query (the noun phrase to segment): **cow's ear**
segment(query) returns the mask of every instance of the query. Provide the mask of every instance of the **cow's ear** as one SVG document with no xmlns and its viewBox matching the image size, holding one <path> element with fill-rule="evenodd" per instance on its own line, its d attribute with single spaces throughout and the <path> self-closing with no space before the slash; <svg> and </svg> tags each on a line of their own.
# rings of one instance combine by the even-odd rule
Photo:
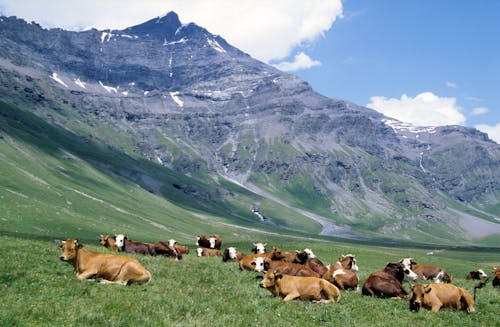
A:
<svg viewBox="0 0 500 327">
<path fill-rule="evenodd" d="M 426 287 L 425 289 L 425 293 L 429 294 L 431 292 L 432 288 L 430 287 Z"/>
<path fill-rule="evenodd" d="M 275 279 L 279 279 L 283 278 L 283 274 L 280 273 L 275 275 Z"/>
</svg>

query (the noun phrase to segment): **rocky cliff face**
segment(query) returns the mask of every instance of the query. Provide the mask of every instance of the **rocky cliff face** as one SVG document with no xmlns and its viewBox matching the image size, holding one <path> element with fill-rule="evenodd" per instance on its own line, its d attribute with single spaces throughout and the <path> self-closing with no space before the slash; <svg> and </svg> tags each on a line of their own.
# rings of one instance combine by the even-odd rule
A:
<svg viewBox="0 0 500 327">
<path fill-rule="evenodd" d="M 467 238 L 464 219 L 487 219 L 492 233 L 500 232 L 497 208 L 500 195 L 500 147 L 477 130 L 458 126 L 423 128 L 406 125 L 388 118 L 374 111 L 342 100 L 327 98 L 314 92 L 306 82 L 253 59 L 217 36 L 194 24 L 182 25 L 174 12 L 123 30 L 71 32 L 58 29 L 46 30 L 34 23 L 29 24 L 13 17 L 2 17 L 0 21 L 0 93 L 3 98 L 19 104 L 51 122 L 124 151 L 134 151 L 148 159 L 187 175 L 202 179 L 223 177 L 314 216 L 326 226 L 325 220 L 344 226 L 356 234 L 389 233 L 424 239 L 429 232 L 439 239 L 440 231 L 450 228 Z M 122 135 L 114 139 L 106 132 L 92 129 L 96 120 Z M 449 209 L 450 205 L 460 210 L 473 210 L 478 218 L 465 217 Z M 131 143 L 133 150 L 123 144 Z"/>
</svg>

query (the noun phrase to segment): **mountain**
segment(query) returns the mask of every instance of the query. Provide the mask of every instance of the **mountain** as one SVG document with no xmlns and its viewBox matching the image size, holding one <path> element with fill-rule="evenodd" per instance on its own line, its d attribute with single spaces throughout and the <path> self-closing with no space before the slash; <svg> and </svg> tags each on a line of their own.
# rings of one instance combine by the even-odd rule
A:
<svg viewBox="0 0 500 327">
<path fill-rule="evenodd" d="M 304 81 L 256 60 L 194 23 L 182 24 L 175 13 L 171 13 L 123 30 L 90 30 L 79 32 L 42 28 L 37 24 L 11 17 L 0 18 L 0 95 L 3 102 L 34 114 L 48 124 L 60 128 L 85 141 L 94 143 L 131 158 L 146 159 L 160 167 L 163 174 L 178 174 L 185 177 L 182 182 L 166 182 L 155 173 L 131 174 L 132 167 L 109 168 L 120 177 L 130 179 L 159 196 L 169 199 L 171 190 L 181 192 L 212 213 L 250 223 L 255 228 L 276 228 L 285 232 L 304 232 L 304 226 L 312 226 L 307 233 L 363 239 L 388 239 L 443 244 L 500 244 L 500 146 L 478 130 L 460 126 L 416 127 L 388 118 L 373 110 L 339 99 L 328 98 L 317 93 Z M 224 211 L 212 210 L 223 205 Z"/>
</svg>

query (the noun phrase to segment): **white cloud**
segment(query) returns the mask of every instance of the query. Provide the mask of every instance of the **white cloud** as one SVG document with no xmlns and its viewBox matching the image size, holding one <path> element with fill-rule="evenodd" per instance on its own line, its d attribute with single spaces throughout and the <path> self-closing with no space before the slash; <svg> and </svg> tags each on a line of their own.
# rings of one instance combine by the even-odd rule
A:
<svg viewBox="0 0 500 327">
<path fill-rule="evenodd" d="M 472 110 L 471 115 L 475 116 L 485 114 L 489 112 L 489 109 L 485 107 L 477 107 Z"/>
<path fill-rule="evenodd" d="M 277 68 L 283 71 L 295 71 L 303 69 L 307 69 L 312 67 L 321 65 L 320 61 L 313 60 L 306 54 L 302 52 L 298 53 L 300 54 L 295 55 L 294 60 L 293 62 L 283 62 L 273 65 Z"/>
<path fill-rule="evenodd" d="M 463 125 L 465 121 L 465 116 L 459 112 L 461 108 L 457 106 L 455 98 L 440 97 L 430 92 L 425 92 L 417 95 L 413 98 L 403 94 L 400 99 L 392 98 L 388 98 L 381 96 L 375 96 L 370 98 L 370 103 L 365 106 L 374 109 L 389 117 L 419 126 Z"/>
<path fill-rule="evenodd" d="M 456 83 L 447 81 L 446 84 L 446 85 L 448 88 L 452 88 L 456 89 L 458 87 Z"/>
<path fill-rule="evenodd" d="M 138 24 L 155 17 L 163 15 L 170 11 L 175 11 L 183 23 L 193 22 L 208 29 L 211 33 L 218 34 L 225 38 L 228 42 L 258 59 L 266 62 L 287 57 L 295 47 L 308 42 L 312 42 L 329 30 L 335 20 L 342 16 L 342 0 L 237 0 L 169 0 L 94 0 L 78 1 L 56 0 L 32 0 L 14 1 L 0 0 L 0 7 L 6 15 L 15 15 L 30 21 L 34 20 L 45 27 L 59 27 L 72 30 L 79 30 L 92 27 L 99 29 L 121 29 Z"/>
<path fill-rule="evenodd" d="M 484 125 L 479 125 L 473 126 L 477 129 L 483 132 L 488 134 L 489 138 L 493 140 L 497 143 L 500 144 L 500 123 L 498 123 L 494 126 Z"/>
</svg>

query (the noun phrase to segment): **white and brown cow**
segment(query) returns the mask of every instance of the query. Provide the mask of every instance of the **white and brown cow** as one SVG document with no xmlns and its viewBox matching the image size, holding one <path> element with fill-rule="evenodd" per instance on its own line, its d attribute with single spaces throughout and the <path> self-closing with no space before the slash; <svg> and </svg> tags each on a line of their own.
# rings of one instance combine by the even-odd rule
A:
<svg viewBox="0 0 500 327">
<path fill-rule="evenodd" d="M 389 297 L 404 298 L 409 293 L 403 288 L 402 284 L 404 280 L 416 280 L 417 276 L 414 272 L 406 268 L 399 262 L 397 263 L 388 263 L 383 271 L 378 271 L 371 274 L 369 276 L 365 281 L 362 288 L 362 295 L 369 295 L 377 297 Z"/>
<path fill-rule="evenodd" d="M 221 237 L 219 235 L 213 234 L 211 235 L 205 235 L 197 236 L 196 238 L 196 242 L 195 244 L 200 247 L 215 249 L 221 249 L 222 241 Z"/>
<path fill-rule="evenodd" d="M 110 254 L 95 252 L 87 249 L 75 239 L 69 238 L 59 246 L 63 253 L 59 257 L 61 261 L 66 261 L 74 267 L 74 272 L 78 280 L 97 278 L 101 278 L 100 283 L 106 284 L 111 283 L 125 285 L 136 282 L 141 283 L 150 281 L 152 277 L 151 273 L 142 266 L 136 259 L 121 255 Z"/>
<path fill-rule="evenodd" d="M 442 307 L 449 307 L 465 311 L 469 313 L 475 312 L 474 301 L 470 293 L 464 289 L 451 284 L 417 284 L 412 287 L 412 292 L 410 296 L 410 310 L 415 311 L 420 311 L 424 309 L 430 309 L 434 312 L 438 312 Z"/>
<path fill-rule="evenodd" d="M 443 269 L 439 267 L 419 264 L 416 263 L 413 258 L 402 258 L 399 262 L 407 269 L 412 271 L 416 273 L 419 279 L 425 280 L 427 281 L 431 281 L 435 283 L 450 283 L 452 279 L 450 275 Z"/>
<path fill-rule="evenodd" d="M 478 270 L 471 271 L 466 275 L 466 279 L 469 280 L 486 280 L 488 277 L 486 273 L 481 269 L 476 269 Z"/>
<path fill-rule="evenodd" d="M 224 262 L 233 261 L 237 261 L 239 262 L 242 258 L 246 257 L 246 254 L 237 251 L 235 247 L 227 247 L 222 256 L 223 263 Z"/>
<path fill-rule="evenodd" d="M 174 239 L 169 239 L 168 241 L 168 245 L 175 248 L 177 252 L 181 253 L 182 254 L 189 254 L 189 249 L 187 246 L 181 245 Z"/>
<path fill-rule="evenodd" d="M 246 270 L 255 271 L 256 264 L 255 260 L 258 258 L 268 258 L 271 260 L 279 260 L 283 259 L 282 252 L 279 248 L 274 248 L 270 251 L 268 251 L 264 253 L 259 254 L 255 254 L 249 255 L 243 258 L 239 261 L 239 264 L 240 270 Z"/>
<path fill-rule="evenodd" d="M 207 257 L 222 256 L 222 252 L 218 249 L 213 249 L 201 247 L 198 247 L 196 250 L 198 258 L 199 257 Z"/>
</svg>

